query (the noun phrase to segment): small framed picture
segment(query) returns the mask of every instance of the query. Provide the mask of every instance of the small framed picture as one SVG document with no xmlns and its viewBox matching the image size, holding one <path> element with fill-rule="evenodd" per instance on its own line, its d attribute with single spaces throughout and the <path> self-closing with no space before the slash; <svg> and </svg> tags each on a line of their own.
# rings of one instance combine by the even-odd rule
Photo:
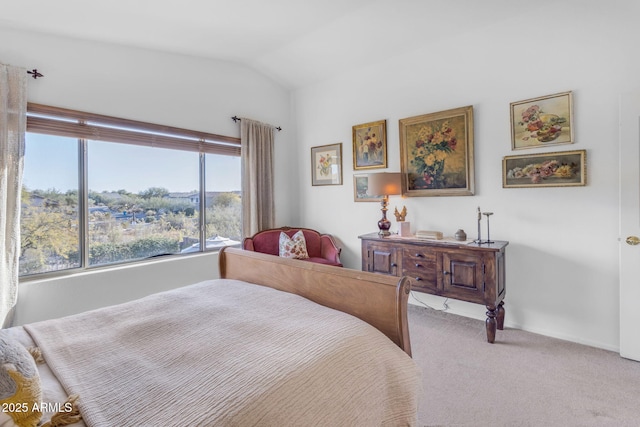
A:
<svg viewBox="0 0 640 427">
<path fill-rule="evenodd" d="M 573 127 L 573 117 L 572 92 L 565 92 L 556 94 L 510 103 L 512 146 L 513 150 L 541 147 L 556 144 L 570 144 L 574 142 Z"/>
<path fill-rule="evenodd" d="M 506 188 L 586 186 L 586 150 L 569 151 L 525 155 L 507 156 L 503 158 L 503 187 Z"/>
<path fill-rule="evenodd" d="M 352 131 L 353 139 L 352 145 L 353 149 L 353 162 L 354 170 L 381 168 L 387 168 L 387 151 L 386 128 L 386 120 L 378 121 L 354 126 Z"/>
<path fill-rule="evenodd" d="M 384 196 L 376 195 L 370 195 L 368 192 L 368 175 L 365 174 L 361 175 L 353 175 L 354 185 L 354 202 L 380 202 Z"/>
<path fill-rule="evenodd" d="M 312 186 L 329 185 L 342 185 L 342 143 L 313 147 L 311 149 Z"/>
</svg>

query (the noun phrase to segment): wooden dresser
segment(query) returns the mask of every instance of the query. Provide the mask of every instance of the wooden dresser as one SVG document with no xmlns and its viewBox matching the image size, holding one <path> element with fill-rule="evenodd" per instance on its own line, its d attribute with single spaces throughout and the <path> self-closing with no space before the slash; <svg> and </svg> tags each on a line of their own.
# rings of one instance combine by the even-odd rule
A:
<svg viewBox="0 0 640 427">
<path fill-rule="evenodd" d="M 396 276 L 408 276 L 411 280 L 412 290 L 485 305 L 487 309 L 486 330 L 488 342 L 494 343 L 497 329 L 503 330 L 505 311 L 503 305 L 506 291 L 505 274 L 505 249 L 509 242 L 504 241 L 479 244 L 471 242 L 459 242 L 452 239 L 432 240 L 395 236 L 382 237 L 375 233 L 359 236 L 362 242 L 362 270 Z"/>
</svg>

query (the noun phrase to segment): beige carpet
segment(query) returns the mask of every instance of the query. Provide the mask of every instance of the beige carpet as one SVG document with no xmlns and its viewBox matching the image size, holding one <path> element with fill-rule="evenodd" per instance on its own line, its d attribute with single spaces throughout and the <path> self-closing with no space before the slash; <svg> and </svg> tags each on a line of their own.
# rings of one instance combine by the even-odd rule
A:
<svg viewBox="0 0 640 427">
<path fill-rule="evenodd" d="M 419 408 L 419 426 L 640 426 L 640 363 L 624 359 L 615 353 L 509 328 L 498 332 L 495 345 L 487 343 L 484 322 L 426 308 L 409 305 L 409 318 L 413 357 L 423 370 L 424 395 Z"/>
</svg>

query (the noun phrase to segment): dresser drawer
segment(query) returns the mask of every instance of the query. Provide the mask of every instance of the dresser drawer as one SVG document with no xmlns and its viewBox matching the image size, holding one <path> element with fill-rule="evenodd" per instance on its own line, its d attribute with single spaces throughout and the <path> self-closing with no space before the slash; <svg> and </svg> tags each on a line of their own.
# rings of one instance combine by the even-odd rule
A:
<svg viewBox="0 0 640 427">
<path fill-rule="evenodd" d="M 407 259 L 402 259 L 402 275 L 411 278 L 411 287 L 417 291 L 426 291 L 431 293 L 435 293 L 438 285 L 437 279 L 436 264 L 435 262 L 431 262 L 420 260 L 417 262 L 412 262 Z"/>
<path fill-rule="evenodd" d="M 415 248 L 403 248 L 403 259 L 409 261 L 413 263 L 428 262 L 436 263 L 436 254 L 434 251 L 426 250 L 417 247 Z"/>
</svg>

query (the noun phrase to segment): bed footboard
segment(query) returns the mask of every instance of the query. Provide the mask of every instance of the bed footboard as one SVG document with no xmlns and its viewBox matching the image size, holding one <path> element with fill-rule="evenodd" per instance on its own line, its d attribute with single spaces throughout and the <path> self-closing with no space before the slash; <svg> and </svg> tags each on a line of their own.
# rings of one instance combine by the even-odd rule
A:
<svg viewBox="0 0 640 427">
<path fill-rule="evenodd" d="M 226 247 L 221 250 L 219 256 L 220 278 L 235 279 L 270 287 L 302 296 L 317 303 L 355 316 L 377 328 L 387 336 L 411 357 L 411 350 L 408 327 L 407 308 L 410 284 L 406 279 L 290 259 L 281 258 L 276 256 Z"/>
</svg>

